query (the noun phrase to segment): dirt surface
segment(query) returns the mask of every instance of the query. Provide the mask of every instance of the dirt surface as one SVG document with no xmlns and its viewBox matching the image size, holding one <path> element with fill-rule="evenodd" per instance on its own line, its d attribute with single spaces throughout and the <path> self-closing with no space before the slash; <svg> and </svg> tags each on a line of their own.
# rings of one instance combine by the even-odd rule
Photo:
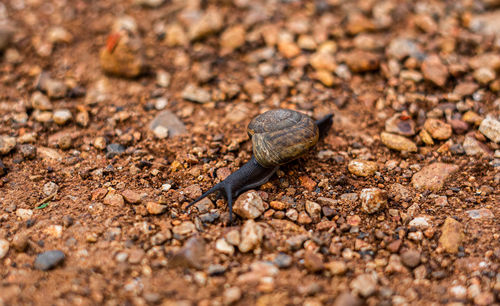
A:
<svg viewBox="0 0 500 306">
<path fill-rule="evenodd" d="M 411 305 L 498 305 L 500 301 L 500 98 L 500 3 L 496 1 L 353 1 L 331 0 L 303 1 L 160 1 L 114 1 L 8 0 L 0 3 L 0 287 L 0 305 L 134 304 L 195 305 Z M 296 109 L 315 118 L 334 113 L 333 127 L 310 153 L 282 167 L 265 185 L 239 197 L 240 215 L 229 225 L 227 202 L 212 195 L 185 212 L 188 203 L 249 160 L 253 149 L 245 129 L 252 117 L 272 108 Z"/>
</svg>

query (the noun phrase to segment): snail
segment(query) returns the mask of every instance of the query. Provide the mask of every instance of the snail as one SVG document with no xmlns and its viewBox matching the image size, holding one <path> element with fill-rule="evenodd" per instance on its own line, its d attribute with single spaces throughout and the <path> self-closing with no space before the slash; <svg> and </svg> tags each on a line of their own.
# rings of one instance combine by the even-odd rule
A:
<svg viewBox="0 0 500 306">
<path fill-rule="evenodd" d="M 210 194 L 217 191 L 224 192 L 227 199 L 229 211 L 229 220 L 232 221 L 232 209 L 233 199 L 246 191 L 257 187 L 267 182 L 280 166 L 289 162 L 307 153 L 329 129 L 332 123 L 333 114 L 328 115 L 317 121 L 302 113 L 287 109 L 277 109 L 268 111 L 254 118 L 248 125 L 247 132 L 252 141 L 253 155 L 250 160 L 239 169 L 201 195 L 188 205 L 187 209 Z"/>
</svg>

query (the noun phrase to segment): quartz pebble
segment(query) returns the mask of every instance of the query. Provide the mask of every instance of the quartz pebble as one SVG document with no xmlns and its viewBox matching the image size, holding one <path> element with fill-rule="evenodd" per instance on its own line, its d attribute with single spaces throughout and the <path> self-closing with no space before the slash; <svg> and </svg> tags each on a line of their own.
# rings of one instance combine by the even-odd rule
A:
<svg viewBox="0 0 500 306">
<path fill-rule="evenodd" d="M 500 143 L 500 121 L 488 116 L 481 123 L 479 127 L 479 131 L 484 135 L 494 142 L 496 143 Z"/>
<path fill-rule="evenodd" d="M 233 212 L 241 217 L 245 219 L 254 219 L 259 217 L 265 210 L 264 204 L 261 198 L 257 192 L 253 190 L 251 190 L 244 193 L 238 197 L 233 206 Z"/>
<path fill-rule="evenodd" d="M 4 258 L 7 254 L 9 250 L 9 242 L 7 240 L 1 239 L 0 240 L 0 259 Z"/>
<path fill-rule="evenodd" d="M 229 244 L 224 238 L 221 238 L 216 241 L 216 250 L 222 253 L 230 255 L 233 255 L 235 250 L 233 245 Z"/>
<path fill-rule="evenodd" d="M 378 170 L 378 166 L 376 162 L 363 160 L 359 159 L 355 159 L 351 161 L 350 161 L 348 165 L 348 168 L 349 172 L 358 176 L 366 177 L 374 175 L 374 173 Z"/>
<path fill-rule="evenodd" d="M 305 208 L 310 217 L 314 220 L 313 221 L 317 222 L 320 220 L 321 216 L 321 206 L 317 203 L 307 200 L 305 204 Z"/>
<path fill-rule="evenodd" d="M 361 205 L 361 210 L 366 213 L 371 214 L 379 211 L 387 206 L 387 191 L 377 188 L 367 188 L 362 190 L 360 195 Z"/>
<path fill-rule="evenodd" d="M 241 239 L 238 247 L 241 252 L 244 253 L 248 252 L 259 247 L 263 237 L 263 232 L 260 226 L 252 220 L 247 220 L 244 224 L 241 231 Z"/>
</svg>

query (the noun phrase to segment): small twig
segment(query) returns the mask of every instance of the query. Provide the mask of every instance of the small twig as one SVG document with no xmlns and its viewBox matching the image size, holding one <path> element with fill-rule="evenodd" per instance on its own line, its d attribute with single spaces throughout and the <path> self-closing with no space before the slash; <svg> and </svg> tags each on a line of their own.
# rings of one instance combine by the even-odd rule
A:
<svg viewBox="0 0 500 306">
<path fill-rule="evenodd" d="M 37 207 L 42 204 L 53 199 L 57 193 L 56 191 L 55 193 L 54 193 L 39 201 L 35 204 L 35 207 Z"/>
</svg>

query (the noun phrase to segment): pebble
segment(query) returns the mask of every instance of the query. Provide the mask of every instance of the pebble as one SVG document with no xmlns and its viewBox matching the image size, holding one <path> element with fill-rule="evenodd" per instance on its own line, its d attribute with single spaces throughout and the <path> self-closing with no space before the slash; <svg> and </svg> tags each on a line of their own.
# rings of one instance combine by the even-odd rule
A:
<svg viewBox="0 0 500 306">
<path fill-rule="evenodd" d="M 33 210 L 29 209 L 24 209 L 20 208 L 16 210 L 16 216 L 17 216 L 23 220 L 25 221 L 31 219 L 31 218 L 33 214 Z"/>
<path fill-rule="evenodd" d="M 124 205 L 124 197 L 116 192 L 110 191 L 112 192 L 108 192 L 104 198 L 103 201 L 104 204 L 119 207 L 123 207 Z"/>
<path fill-rule="evenodd" d="M 377 278 L 376 274 L 364 274 L 357 276 L 355 279 L 351 281 L 350 286 L 353 291 L 359 293 L 362 297 L 366 298 L 372 295 L 376 292 L 377 286 Z"/>
<path fill-rule="evenodd" d="M 48 182 L 46 183 L 45 183 L 42 189 L 43 192 L 45 196 L 49 196 L 54 194 L 59 190 L 59 186 L 56 183 L 52 182 Z"/>
<path fill-rule="evenodd" d="M 386 49 L 386 52 L 389 57 L 392 57 L 398 60 L 402 60 L 404 58 L 408 56 L 416 58 L 423 54 L 419 45 L 414 41 L 408 38 L 404 37 L 400 37 L 392 40 Z"/>
<path fill-rule="evenodd" d="M 348 292 L 344 292 L 337 296 L 333 305 L 334 306 L 360 306 L 365 304 L 357 297 Z"/>
<path fill-rule="evenodd" d="M 431 82 L 440 87 L 444 86 L 448 78 L 449 73 L 447 68 L 442 62 L 438 55 L 429 55 L 423 62 L 421 66 L 422 72 L 425 79 Z"/>
<path fill-rule="evenodd" d="M 93 143 L 94 147 L 100 150 L 102 150 L 106 149 L 106 147 L 107 143 L 106 138 L 102 137 L 96 137 Z"/>
<path fill-rule="evenodd" d="M 459 285 L 458 285 L 451 287 L 449 290 L 450 294 L 457 299 L 466 299 L 467 295 L 467 288 L 463 286 Z"/>
<path fill-rule="evenodd" d="M 4 258 L 7 254 L 9 250 L 9 242 L 7 240 L 1 239 L 0 240 L 0 259 Z"/>
<path fill-rule="evenodd" d="M 317 52 L 313 54 L 312 54 L 309 60 L 310 65 L 316 70 L 321 71 L 334 72 L 337 67 L 337 65 L 335 59 L 333 55 L 327 52 Z"/>
<path fill-rule="evenodd" d="M 39 270 L 46 271 L 52 269 L 64 261 L 65 257 L 65 255 L 62 251 L 58 250 L 50 250 L 52 251 L 48 251 L 38 254 L 35 260 L 34 264 L 34 268 Z"/>
<path fill-rule="evenodd" d="M 358 176 L 366 177 L 374 175 L 377 170 L 378 170 L 378 166 L 376 162 L 358 159 L 353 159 L 355 160 L 350 161 L 348 165 L 348 168 L 349 172 Z"/>
<path fill-rule="evenodd" d="M 240 288 L 238 287 L 232 287 L 225 289 L 223 293 L 223 303 L 226 305 L 230 305 L 235 303 L 240 300 L 242 296 L 242 292 Z"/>
<path fill-rule="evenodd" d="M 168 110 L 164 110 L 156 115 L 154 119 L 150 123 L 149 127 L 151 131 L 155 131 L 159 126 L 167 128 L 168 135 L 173 136 L 181 135 L 187 133 L 186 127 L 184 124 L 175 114 Z"/>
<path fill-rule="evenodd" d="M 381 142 L 389 148 L 398 151 L 415 152 L 418 150 L 416 144 L 412 141 L 406 137 L 390 133 L 385 132 L 381 132 Z"/>
<path fill-rule="evenodd" d="M 494 215 L 489 209 L 484 208 L 478 209 L 470 210 L 466 211 L 467 215 L 472 219 L 495 218 L 494 217 Z"/>
<path fill-rule="evenodd" d="M 189 235 L 196 232 L 196 227 L 194 223 L 190 221 L 186 221 L 184 222 L 183 222 L 179 225 L 173 227 L 172 232 L 175 234 L 183 236 L 184 235 Z"/>
<path fill-rule="evenodd" d="M 463 148 L 466 154 L 470 156 L 481 155 L 490 155 L 490 151 L 488 147 L 486 145 L 479 141 L 474 137 L 470 135 L 466 135 L 463 144 Z"/>
<path fill-rule="evenodd" d="M 278 50 L 282 56 L 289 59 L 293 58 L 297 56 L 301 53 L 299 46 L 292 41 L 280 41 L 278 44 Z"/>
<path fill-rule="evenodd" d="M 312 218 L 304 211 L 301 211 L 298 216 L 297 221 L 300 224 L 309 224 L 313 222 Z"/>
<path fill-rule="evenodd" d="M 443 186 L 445 182 L 453 173 L 457 171 L 459 167 L 457 165 L 437 162 L 436 162 L 422 168 L 419 172 L 415 173 L 412 178 L 412 183 L 414 187 L 418 190 L 427 190 L 435 192 L 439 191 Z"/>
<path fill-rule="evenodd" d="M 232 255 L 234 254 L 235 250 L 234 246 L 228 243 L 224 238 L 221 238 L 217 240 L 215 246 L 217 251 L 218 251 L 225 254 Z"/>
<path fill-rule="evenodd" d="M 125 148 L 120 144 L 114 143 L 112 143 L 106 146 L 106 157 L 109 159 L 114 158 L 112 157 L 118 156 L 125 152 Z"/>
<path fill-rule="evenodd" d="M 250 220 L 245 221 L 241 231 L 241 237 L 240 242 L 238 246 L 239 250 L 243 253 L 245 253 L 255 249 L 259 247 L 262 241 L 263 237 L 263 232 L 260 226 L 254 221 L 250 219 Z"/>
<path fill-rule="evenodd" d="M 494 117 L 487 116 L 481 123 L 479 127 L 479 131 L 485 136 L 491 140 L 496 143 L 500 143 L 500 121 L 493 118 Z"/>
<path fill-rule="evenodd" d="M 284 253 L 280 253 L 276 255 L 273 261 L 273 262 L 278 268 L 283 269 L 289 268 L 292 264 L 293 263 L 293 259 L 292 256 L 289 255 Z"/>
<path fill-rule="evenodd" d="M 453 93 L 458 95 L 462 97 L 465 96 L 469 96 L 473 94 L 479 87 L 476 83 L 472 82 L 459 82 L 455 88 L 454 87 Z"/>
<path fill-rule="evenodd" d="M 240 232 L 239 231 L 235 229 L 228 232 L 225 236 L 226 241 L 231 244 L 235 246 L 239 245 L 239 244 L 241 240 Z"/>
<path fill-rule="evenodd" d="M 306 199 L 305 208 L 306 210 L 309 215 L 313 220 L 314 222 L 318 222 L 321 218 L 321 207 L 318 203 L 307 200 Z"/>
<path fill-rule="evenodd" d="M 25 234 L 17 233 L 12 239 L 11 245 L 15 250 L 19 252 L 23 252 L 27 248 L 28 244 L 28 236 Z M 1 259 L 1 255 L 0 257 Z"/>
<path fill-rule="evenodd" d="M 309 252 L 309 251 L 305 253 L 304 258 L 304 265 L 306 269 L 310 272 L 315 273 L 323 270 L 324 268 L 323 257 L 319 254 L 311 252 Z"/>
<path fill-rule="evenodd" d="M 286 211 L 285 216 L 291 220 L 292 221 L 297 221 L 298 219 L 299 214 L 297 210 L 292 208 Z"/>
<path fill-rule="evenodd" d="M 37 150 L 36 146 L 29 144 L 21 144 L 18 149 L 22 156 L 26 159 L 33 159 L 35 158 L 37 154 Z"/>
<path fill-rule="evenodd" d="M 360 72 L 364 72 L 373 71 L 378 69 L 380 64 L 380 60 L 378 55 L 374 53 L 360 50 L 357 50 L 350 52 L 345 61 L 350 70 L 355 73 Z"/>
<path fill-rule="evenodd" d="M 288 208 L 288 204 L 285 203 L 280 201 L 271 201 L 270 203 L 270 207 L 276 210 L 284 210 Z"/>
<path fill-rule="evenodd" d="M 50 77 L 48 73 L 41 73 L 37 81 L 37 87 L 48 95 L 48 97 L 55 99 L 65 97 L 67 93 L 68 89 L 65 83 L 59 80 L 54 79 Z M 41 110 L 50 110 L 48 109 L 40 109 Z"/>
<path fill-rule="evenodd" d="M 473 76 L 475 80 L 479 83 L 483 85 L 486 85 L 492 81 L 496 78 L 496 74 L 494 70 L 490 68 L 486 67 L 482 67 L 482 68 L 477 69 L 473 72 Z"/>
<path fill-rule="evenodd" d="M 70 44 L 73 40 L 73 35 L 68 31 L 62 27 L 53 27 L 48 30 L 47 35 L 47 40 L 52 43 L 65 43 Z"/>
<path fill-rule="evenodd" d="M 468 123 L 474 124 L 476 125 L 480 125 L 484 119 L 482 119 L 484 118 L 475 112 L 473 111 L 468 110 L 470 111 L 465 112 L 462 117 L 462 120 Z"/>
<path fill-rule="evenodd" d="M 154 127 L 153 134 L 154 134 L 156 138 L 160 139 L 164 139 L 168 137 L 169 132 L 168 128 L 165 127 L 160 125 L 155 128 Z"/>
<path fill-rule="evenodd" d="M 49 225 L 44 231 L 46 234 L 55 238 L 60 238 L 62 237 L 63 229 L 62 225 Z"/>
<path fill-rule="evenodd" d="M 121 194 L 125 200 L 127 202 L 133 204 L 137 204 L 141 202 L 142 200 L 142 199 L 141 195 L 136 192 L 132 191 L 133 190 L 125 189 Z"/>
<path fill-rule="evenodd" d="M 5 155 L 9 153 L 16 145 L 16 139 L 17 138 L 8 136 L 2 135 L 0 137 L 0 155 Z"/>
<path fill-rule="evenodd" d="M 261 198 L 257 192 L 253 190 L 251 190 L 244 193 L 238 197 L 233 206 L 233 212 L 241 217 L 245 219 L 255 219 L 262 215 L 265 210 L 264 204 Z"/>
<path fill-rule="evenodd" d="M 221 35 L 220 40 L 220 44 L 222 48 L 231 51 L 235 50 L 244 45 L 246 32 L 245 28 L 241 25 L 236 25 L 226 29 Z"/>
<path fill-rule="evenodd" d="M 410 268 L 414 268 L 418 266 L 420 263 L 420 252 L 417 250 L 412 249 L 406 251 L 401 254 L 401 260 L 404 265 Z"/>
<path fill-rule="evenodd" d="M 46 111 L 54 109 L 53 108 L 52 104 L 50 101 L 45 95 L 38 91 L 37 91 L 33 93 L 31 97 L 31 101 L 32 107 L 36 110 Z"/>
<path fill-rule="evenodd" d="M 172 267 L 190 268 L 201 269 L 203 266 L 203 262 L 206 257 L 206 244 L 203 238 L 194 236 L 188 239 L 182 248 L 175 253 L 172 257 L 169 262 L 169 266 Z"/>
<path fill-rule="evenodd" d="M 332 261 L 325 264 L 325 268 L 329 270 L 333 275 L 343 275 L 345 274 L 347 270 L 347 266 L 345 262 L 340 260 L 335 260 L 337 261 Z"/>
<path fill-rule="evenodd" d="M 459 248 L 464 238 L 464 236 L 461 223 L 450 217 L 447 217 L 441 229 L 442 233 L 439 239 L 439 244 L 446 252 L 451 253 L 457 253 Z"/>
<path fill-rule="evenodd" d="M 167 205 L 160 204 L 156 202 L 155 202 L 150 201 L 146 203 L 146 208 L 149 214 L 153 215 L 157 215 L 165 213 L 167 210 Z"/>
<path fill-rule="evenodd" d="M 158 70 L 156 74 L 156 84 L 161 87 L 165 88 L 169 86 L 170 85 L 171 77 L 171 76 L 167 71 L 163 70 Z M 165 102 L 165 105 L 163 107 L 159 108 L 155 106 L 156 109 L 159 110 L 164 109 L 162 108 L 166 107 L 167 101 L 165 98 L 160 99 Z M 159 98 L 157 101 L 160 100 Z"/>
<path fill-rule="evenodd" d="M 190 25 L 189 31 L 188 35 L 190 40 L 195 41 L 204 38 L 221 30 L 223 26 L 223 16 L 219 10 L 215 9 L 208 9 L 196 22 Z"/>
<path fill-rule="evenodd" d="M 106 46 L 101 50 L 100 59 L 101 68 L 107 73 L 121 77 L 134 78 L 138 76 L 143 72 L 145 65 L 142 42 L 138 34 L 133 31 L 128 31 L 120 29 L 110 34 L 107 38 Z"/>
<path fill-rule="evenodd" d="M 211 97 L 210 93 L 206 90 L 202 88 L 196 86 L 192 84 L 188 84 L 183 90 L 181 95 L 183 99 L 194 102 L 201 103 L 207 103 L 211 101 Z"/>
<path fill-rule="evenodd" d="M 387 191 L 377 188 L 367 188 L 362 190 L 360 195 L 361 205 L 361 210 L 366 213 L 371 214 L 375 213 L 383 209 L 387 206 Z"/>
<path fill-rule="evenodd" d="M 432 136 L 432 138 L 440 140 L 445 140 L 451 137 L 452 133 L 452 126 L 438 119 L 430 118 L 425 121 L 424 126 L 425 130 Z"/>
<path fill-rule="evenodd" d="M 409 222 L 409 225 L 418 229 L 426 229 L 430 226 L 429 222 L 428 217 L 416 217 Z"/>
<path fill-rule="evenodd" d="M 385 124 L 385 128 L 386 132 L 398 134 L 404 136 L 410 136 L 415 135 L 415 122 L 408 116 L 404 116 L 398 113 L 394 115 L 390 118 L 386 120 Z"/>
<path fill-rule="evenodd" d="M 62 109 L 54 111 L 52 118 L 56 124 L 60 125 L 64 125 L 65 124 L 72 119 L 72 115 L 70 111 L 67 109 Z"/>
</svg>

